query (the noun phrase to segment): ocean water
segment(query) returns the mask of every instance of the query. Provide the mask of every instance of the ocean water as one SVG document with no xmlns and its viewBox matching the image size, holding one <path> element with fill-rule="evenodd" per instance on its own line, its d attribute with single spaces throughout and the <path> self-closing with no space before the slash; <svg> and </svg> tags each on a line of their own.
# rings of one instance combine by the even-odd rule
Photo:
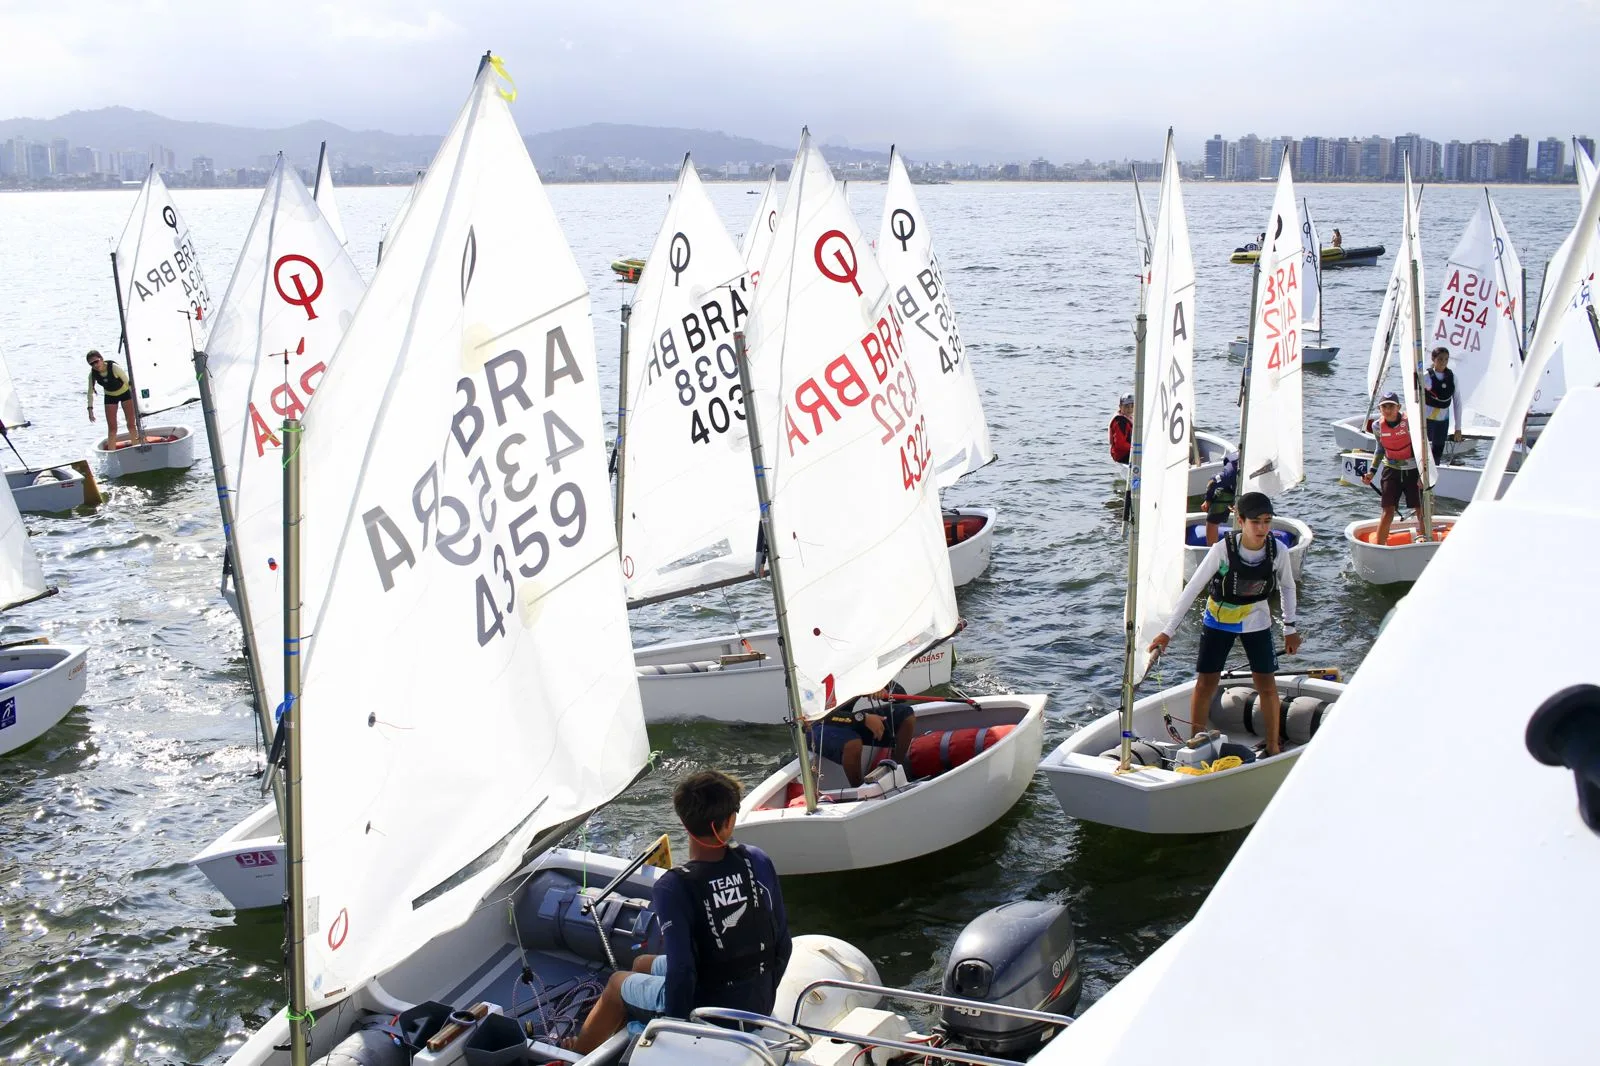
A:
<svg viewBox="0 0 1600 1066">
<path fill-rule="evenodd" d="M 223 544 L 205 451 L 191 472 L 151 486 L 107 485 L 108 501 L 93 513 L 26 517 L 47 575 L 62 594 L 0 617 L 0 639 L 36 634 L 92 646 L 84 705 L 33 747 L 0 760 L 0 1060 L 31 1063 L 180 1063 L 217 1061 L 285 1000 L 280 980 L 281 924 L 276 915 L 234 915 L 185 860 L 260 803 L 258 750 L 237 623 L 216 592 Z M 968 691 L 1048 692 L 1048 746 L 1115 705 L 1121 666 L 1121 610 L 1125 565 L 1104 430 L 1118 393 L 1131 388 L 1136 267 L 1129 186 L 1107 184 L 966 184 L 918 188 L 976 371 L 1000 460 L 947 491 L 946 501 L 1001 509 L 990 572 L 962 591 L 957 686 Z M 957 848 L 893 869 L 785 882 L 794 931 L 839 934 L 869 952 L 889 982 L 936 986 L 949 945 L 965 922 L 995 904 L 1021 898 L 1063 900 L 1073 907 L 1090 1003 L 1180 927 L 1202 902 L 1244 834 L 1156 839 L 1069 821 L 1041 778 L 994 828 Z M 108 253 L 135 198 L 128 192 L 0 194 L 0 346 L 32 420 L 11 442 L 33 464 L 85 457 L 102 428 L 83 419 L 84 350 L 114 350 L 118 333 Z M 1307 481 L 1278 504 L 1317 531 L 1301 587 L 1302 664 L 1356 669 L 1397 594 L 1361 584 L 1350 571 L 1340 533 L 1346 522 L 1377 513 L 1371 491 L 1341 486 L 1329 420 L 1364 411 L 1366 358 L 1390 256 L 1377 267 L 1328 272 L 1324 296 L 1325 340 L 1343 348 L 1332 367 L 1305 371 Z M 1225 347 L 1246 325 L 1250 271 L 1226 259 L 1265 224 L 1271 185 L 1187 185 L 1184 190 L 1197 269 L 1197 426 L 1236 436 L 1239 366 Z M 689 769 L 716 765 L 753 784 L 787 756 L 783 729 L 692 724 L 651 730 L 658 770 L 585 827 L 583 844 L 624 853 L 673 823 L 671 784 Z M 591 287 L 604 394 L 615 404 L 618 306 L 626 294 L 607 268 L 613 258 L 645 254 L 661 218 L 669 185 L 553 186 L 549 193 Z M 223 190 L 176 192 L 216 299 L 220 299 L 260 193 Z M 1513 187 L 1493 191 L 1536 298 L 1543 264 L 1576 217 L 1573 188 Z M 636 612 L 638 643 L 770 625 L 771 606 L 753 586 Z M 1348 245 L 1398 243 L 1402 193 L 1391 185 L 1302 186 L 1325 236 L 1339 226 Z M 1423 239 L 1433 284 L 1483 190 L 1437 185 L 1424 196 Z M 340 190 L 340 206 L 356 262 L 370 275 L 378 238 L 404 191 L 395 188 Z M 755 207 L 750 185 L 712 184 L 710 192 L 736 236 Z M 877 232 L 882 186 L 851 183 L 851 201 L 869 235 Z M 1180 632 L 1161 681 L 1184 678 L 1197 639 L 1193 625 Z M 200 430 L 193 406 L 175 418 Z"/>
</svg>

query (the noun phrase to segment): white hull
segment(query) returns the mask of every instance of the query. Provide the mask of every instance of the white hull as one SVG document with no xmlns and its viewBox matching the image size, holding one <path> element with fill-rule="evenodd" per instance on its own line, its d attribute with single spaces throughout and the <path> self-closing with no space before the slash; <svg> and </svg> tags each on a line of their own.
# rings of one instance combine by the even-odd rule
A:
<svg viewBox="0 0 1600 1066">
<path fill-rule="evenodd" d="M 1220 472 L 1225 457 L 1230 454 L 1237 454 L 1237 445 L 1216 434 L 1197 430 L 1194 434 L 1195 448 L 1199 451 L 1201 462 L 1190 467 L 1187 491 L 1190 497 L 1203 496 L 1210 480 Z"/>
<path fill-rule="evenodd" d="M 776 629 L 736 636 L 661 644 L 634 649 L 646 722 L 705 719 L 731 723 L 780 724 L 788 718 L 788 695 Z M 950 682 L 956 655 L 952 642 L 947 642 L 909 663 L 895 678 L 911 694 Z M 751 661 L 736 661 L 747 656 L 744 640 L 764 657 Z"/>
<path fill-rule="evenodd" d="M 565 920 L 582 953 L 544 943 L 528 943 L 532 925 L 549 925 L 536 915 L 540 903 L 561 901 L 541 878 L 548 874 L 589 884 L 589 896 L 627 866 L 626 858 L 556 848 L 537 857 L 495 890 L 462 926 L 439 935 L 401 963 L 319 1013 L 309 1032 L 311 1062 L 316 1063 L 375 1016 L 391 1016 L 430 999 L 461 1010 L 486 1002 L 492 1014 L 516 1011 L 516 1021 L 537 1023 L 541 1020 L 540 999 L 521 978 L 524 964 L 535 974 L 534 988 L 556 987 L 573 975 L 604 981 L 609 971 L 587 917 L 578 914 L 575 898 Z M 846 943 L 829 937 L 797 936 L 788 972 L 808 981 L 826 977 L 874 983 L 879 979 L 870 961 Z M 227 1058 L 227 1066 L 289 1066 L 289 1021 L 281 1009 Z M 853 1006 L 863 1005 L 859 996 L 829 992 L 807 1001 L 800 1017 L 805 1024 L 832 1026 Z M 627 877 L 612 900 L 649 902 L 660 869 L 647 865 Z M 422 1052 L 412 1061 L 442 1066 L 464 1062 L 470 1029 L 435 1052 Z M 795 1013 L 795 995 L 804 985 L 785 978 L 773 1014 L 788 1020 Z M 621 1038 L 606 1043 L 585 1062 L 597 1065 L 617 1063 L 630 1041 Z M 561 1062 L 563 1053 L 546 1043 L 529 1043 L 518 1061 Z M 652 919 L 629 903 L 622 912 L 625 924 Z M 626 969 L 635 956 L 618 946 L 618 963 Z M 600 906 L 608 924 L 614 913 L 610 899 Z M 614 945 L 635 940 L 619 931 L 611 937 Z M 405 1053 L 389 1044 L 385 1052 L 406 1062 Z M 519 925 L 507 920 L 508 906 L 517 909 Z"/>
<path fill-rule="evenodd" d="M 1482 467 L 1469 467 L 1445 463 L 1437 468 L 1437 478 L 1433 490 L 1434 497 L 1465 503 L 1471 502 L 1480 480 L 1482 472 Z M 1515 472 L 1508 470 L 1503 474 L 1500 489 L 1501 496 L 1506 492 L 1514 480 Z"/>
<path fill-rule="evenodd" d="M 29 678 L 0 690 L 0 755 L 16 750 L 36 740 L 62 720 L 77 704 L 85 690 L 87 679 L 87 648 L 36 643 L 0 650 L 0 671 L 25 670 L 40 671 Z"/>
<path fill-rule="evenodd" d="M 226 898 L 235 911 L 281 905 L 284 893 L 284 868 L 285 851 L 278 813 L 274 802 L 270 799 L 189 861 L 191 865 L 199 869 Z"/>
<path fill-rule="evenodd" d="M 84 505 L 86 498 L 84 475 L 64 464 L 59 466 L 30 469 L 6 470 L 5 475 L 19 511 L 26 513 L 48 513 L 68 511 Z M 54 475 L 41 480 L 41 474 Z"/>
<path fill-rule="evenodd" d="M 1301 365 L 1324 365 L 1330 363 L 1341 350 L 1339 346 L 1305 343 L 1302 347 Z M 1248 340 L 1241 337 L 1229 342 L 1228 349 L 1230 357 L 1243 360 L 1248 352 Z"/>
<path fill-rule="evenodd" d="M 1402 544 L 1376 545 L 1361 539 L 1361 535 L 1374 533 L 1378 524 L 1377 518 L 1351 523 L 1345 530 L 1345 536 L 1356 573 L 1364 580 L 1374 584 L 1389 584 L 1416 581 L 1441 544 L 1438 538 L 1431 542 L 1418 541 Z M 1415 538 L 1418 533 L 1418 523 L 1414 518 L 1404 521 L 1395 520 L 1390 527 L 1391 541 L 1400 533 Z M 1455 521 L 1451 518 L 1435 518 L 1433 525 L 1436 539 L 1449 531 Z"/>
<path fill-rule="evenodd" d="M 1289 533 L 1294 539 L 1294 544 L 1289 548 L 1292 571 L 1297 582 L 1301 576 L 1305 554 L 1314 539 L 1314 533 L 1307 524 L 1296 519 L 1275 515 L 1272 521 L 1272 530 Z M 1205 544 L 1186 543 L 1184 562 L 1185 582 L 1191 577 L 1209 549 Z M 1203 541 L 1206 516 L 1204 512 L 1191 512 L 1186 516 L 1185 529 L 1189 539 L 1197 539 L 1193 532 L 1195 525 L 1202 527 L 1197 538 Z M 1219 527 L 1219 536 L 1233 527 L 1231 521 Z"/>
<path fill-rule="evenodd" d="M 960 588 L 974 580 L 988 569 L 991 561 L 994 525 L 998 514 L 997 509 L 986 507 L 967 507 L 963 508 L 946 508 L 942 510 L 947 532 L 948 553 L 954 588 Z M 952 521 L 973 517 L 981 518 L 984 524 L 978 531 L 955 543 L 948 543 Z"/>
<path fill-rule="evenodd" d="M 103 438 L 94 444 L 94 454 L 101 461 L 106 477 L 115 478 L 164 470 L 186 470 L 195 463 L 194 436 L 186 426 L 143 426 L 144 437 L 171 437 L 171 440 L 119 447 L 114 451 L 106 451 Z M 122 434 L 118 440 L 127 439 L 128 434 Z"/>
<path fill-rule="evenodd" d="M 1303 750 L 1303 746 L 1287 746 L 1279 755 L 1261 758 L 1234 769 L 1195 776 L 1155 767 L 1140 767 L 1118 774 L 1118 760 L 1100 755 L 1120 744 L 1120 714 L 1112 711 L 1077 731 L 1039 763 L 1065 813 L 1075 818 L 1146 833 L 1212 833 L 1248 827 L 1257 820 Z M 1137 700 L 1133 711 L 1135 735 L 1148 738 L 1168 738 L 1163 713 L 1172 713 L 1181 734 L 1189 716 L 1193 681 Z M 1297 677 L 1279 677 L 1277 686 L 1285 703 L 1300 693 L 1334 701 L 1344 689 L 1343 684 Z M 1258 737 L 1232 734 L 1229 739 L 1253 747 Z M 1225 687 L 1250 685 L 1249 678 L 1224 680 Z"/>
<path fill-rule="evenodd" d="M 977 697 L 981 710 L 964 703 L 917 704 L 917 734 L 995 724 L 1015 724 L 1013 731 L 964 763 L 935 777 L 887 790 L 865 784 L 860 791 L 871 798 L 821 803 L 815 813 L 785 805 L 789 783 L 798 779 L 799 764 L 794 760 L 748 793 L 740 809 L 737 832 L 740 840 L 760 847 L 770 855 L 781 875 L 795 875 L 862 869 L 906 861 L 956 844 L 987 828 L 1013 806 L 1029 786 L 1042 746 L 1044 695 L 999 695 Z M 841 766 L 822 759 L 819 787 L 842 797 L 850 794 Z M 893 773 L 896 783 L 905 781 L 903 767 Z"/>
</svg>

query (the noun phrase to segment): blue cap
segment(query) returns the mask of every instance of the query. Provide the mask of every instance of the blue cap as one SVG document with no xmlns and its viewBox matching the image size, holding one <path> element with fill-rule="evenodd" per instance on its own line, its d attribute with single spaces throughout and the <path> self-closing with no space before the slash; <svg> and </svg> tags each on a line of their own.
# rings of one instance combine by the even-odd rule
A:
<svg viewBox="0 0 1600 1066">
<path fill-rule="evenodd" d="M 1380 404 L 1393 403 L 1397 405 L 1401 403 L 1400 397 L 1398 393 L 1392 390 L 1383 394 L 1380 400 Z"/>
</svg>

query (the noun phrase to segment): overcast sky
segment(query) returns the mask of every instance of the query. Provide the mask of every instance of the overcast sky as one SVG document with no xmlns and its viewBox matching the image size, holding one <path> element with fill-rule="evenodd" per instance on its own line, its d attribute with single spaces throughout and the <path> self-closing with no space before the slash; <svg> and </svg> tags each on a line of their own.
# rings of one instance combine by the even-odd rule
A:
<svg viewBox="0 0 1600 1066">
<path fill-rule="evenodd" d="M 875 148 L 896 140 L 915 157 L 978 149 L 986 154 L 1157 158 L 1166 125 L 1177 127 L 1181 155 L 1196 158 L 1211 133 L 1362 135 L 1416 131 L 1439 140 L 1600 133 L 1600 88 L 1589 60 L 1600 34 L 1600 0 L 1336 0 L 793 0 L 448 0 L 0 0 L 0 117 L 43 117 L 118 103 L 184 119 L 277 127 L 321 117 L 351 128 L 441 134 L 458 108 L 484 48 L 503 56 L 522 93 L 514 109 L 524 133 L 600 121 L 708 128 L 788 146 L 805 122 L 825 141 Z"/>
</svg>

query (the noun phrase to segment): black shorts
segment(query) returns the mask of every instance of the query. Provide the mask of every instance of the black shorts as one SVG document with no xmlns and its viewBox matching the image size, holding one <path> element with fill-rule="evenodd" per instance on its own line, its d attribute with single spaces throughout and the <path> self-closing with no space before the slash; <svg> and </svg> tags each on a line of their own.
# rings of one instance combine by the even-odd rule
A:
<svg viewBox="0 0 1600 1066">
<path fill-rule="evenodd" d="M 848 725 L 820 722 L 812 726 L 810 738 L 813 748 L 825 758 L 843 765 L 843 750 L 851 740 L 859 740 L 867 746 L 894 747 L 897 730 L 903 721 L 915 712 L 908 704 L 896 701 L 887 706 L 875 705 L 864 702 L 857 707 L 865 713 L 878 714 L 888 718 L 882 738 L 873 738 L 867 725 Z"/>
<path fill-rule="evenodd" d="M 1197 659 L 1196 673 L 1201 674 L 1219 674 L 1224 670 L 1227 658 L 1236 637 L 1242 643 L 1252 673 L 1276 673 L 1277 663 L 1272 629 L 1243 633 L 1234 633 L 1203 624 Z"/>
<path fill-rule="evenodd" d="M 1208 524 L 1223 525 L 1228 522 L 1231 512 L 1230 504 L 1214 504 L 1206 513 L 1206 520 Z"/>
<path fill-rule="evenodd" d="M 122 403 L 126 401 L 130 401 L 134 399 L 134 395 L 130 389 L 127 393 L 117 396 L 106 396 L 104 399 L 104 406 L 108 409 L 112 409 L 119 408 Z"/>
<path fill-rule="evenodd" d="M 1413 510 L 1419 509 L 1421 500 L 1419 471 L 1415 468 L 1402 470 L 1385 465 L 1383 469 L 1381 486 L 1382 504 L 1385 509 L 1391 509 L 1397 506 L 1403 493 L 1407 506 Z"/>
</svg>

